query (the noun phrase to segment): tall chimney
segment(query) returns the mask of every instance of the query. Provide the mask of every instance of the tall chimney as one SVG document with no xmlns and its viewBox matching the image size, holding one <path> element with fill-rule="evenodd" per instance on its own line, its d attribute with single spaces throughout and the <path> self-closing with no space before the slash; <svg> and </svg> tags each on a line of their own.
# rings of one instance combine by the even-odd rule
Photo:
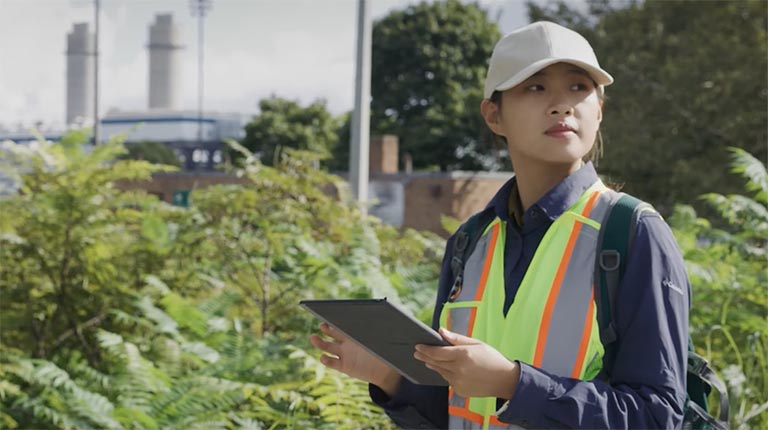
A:
<svg viewBox="0 0 768 430">
<path fill-rule="evenodd" d="M 159 109 L 178 110 L 180 106 L 180 101 L 182 84 L 181 79 L 181 60 L 180 50 L 184 48 L 179 42 L 180 38 L 178 28 L 172 21 L 172 14 L 156 14 L 156 20 L 149 28 L 149 71 L 148 104 L 149 109 Z"/>
<path fill-rule="evenodd" d="M 369 170 L 370 174 L 378 173 L 393 174 L 398 173 L 398 162 L 399 140 L 397 136 L 393 135 L 375 136 L 370 143 L 370 150 L 369 155 L 370 165 Z"/>
<path fill-rule="evenodd" d="M 93 34 L 89 32 L 89 23 L 75 23 L 72 32 L 67 34 L 67 67 L 66 76 L 67 80 L 66 95 L 66 124 L 69 125 L 84 120 L 93 120 L 94 110 L 93 100 L 94 66 L 94 39 Z"/>
</svg>

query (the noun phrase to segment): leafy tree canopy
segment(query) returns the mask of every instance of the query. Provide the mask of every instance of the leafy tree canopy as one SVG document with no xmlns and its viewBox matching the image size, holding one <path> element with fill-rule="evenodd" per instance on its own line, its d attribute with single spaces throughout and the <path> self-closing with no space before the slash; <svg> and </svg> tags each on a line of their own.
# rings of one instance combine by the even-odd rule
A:
<svg viewBox="0 0 768 430">
<path fill-rule="evenodd" d="M 627 191 L 654 203 L 664 212 L 669 212 L 675 202 L 693 203 L 699 195 L 708 191 L 726 193 L 741 189 L 740 178 L 727 172 L 722 163 L 727 157 L 726 146 L 741 147 L 764 161 L 768 155 L 768 112 L 765 107 L 768 100 L 768 2 L 757 0 L 732 2 L 634 1 L 619 4 L 604 0 L 590 0 L 588 13 L 581 13 L 562 0 L 542 6 L 532 2 L 528 4 L 531 20 L 548 19 L 571 27 L 583 34 L 593 44 L 602 66 L 614 76 L 616 82 L 607 89 L 607 99 L 602 129 L 606 140 L 605 157 L 600 169 L 615 181 L 625 183 Z"/>
<path fill-rule="evenodd" d="M 491 156 L 492 138 L 479 113 L 479 108 L 488 59 L 499 36 L 497 25 L 489 21 L 485 10 L 475 3 L 464 4 L 456 0 L 442 2 L 421 3 L 390 14 L 374 24 L 372 46 L 372 121 L 373 134 L 395 134 L 399 136 L 401 151 L 412 153 L 415 168 L 438 166 L 442 170 L 454 168 L 467 169 L 498 168 L 499 162 Z"/>
<path fill-rule="evenodd" d="M 259 102 L 260 113 L 247 124 L 245 129 L 246 135 L 242 142 L 244 146 L 253 152 L 259 154 L 262 162 L 267 165 L 273 165 L 282 148 L 291 148 L 311 151 L 327 156 L 338 141 L 338 121 L 327 109 L 325 101 L 318 100 L 306 107 L 301 106 L 297 101 L 272 96 Z"/>
</svg>

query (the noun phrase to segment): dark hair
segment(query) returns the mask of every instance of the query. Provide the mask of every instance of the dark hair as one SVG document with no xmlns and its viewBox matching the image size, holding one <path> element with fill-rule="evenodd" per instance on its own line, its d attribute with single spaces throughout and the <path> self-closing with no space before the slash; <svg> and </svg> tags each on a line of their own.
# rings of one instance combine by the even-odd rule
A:
<svg viewBox="0 0 768 430">
<path fill-rule="evenodd" d="M 593 146 L 587 154 L 581 159 L 585 162 L 592 161 L 596 166 L 599 160 L 603 155 L 603 139 L 600 130 L 598 129 L 595 142 Z M 502 107 L 502 91 L 494 91 L 489 100 L 496 105 L 498 110 L 501 111 Z M 498 142 L 502 143 L 506 148 L 507 142 L 505 137 L 494 134 Z M 600 101 L 604 103 L 605 99 L 605 95 L 604 91 L 599 91 L 597 91 Z M 597 90 L 599 89 L 598 85 L 593 81 Z"/>
</svg>

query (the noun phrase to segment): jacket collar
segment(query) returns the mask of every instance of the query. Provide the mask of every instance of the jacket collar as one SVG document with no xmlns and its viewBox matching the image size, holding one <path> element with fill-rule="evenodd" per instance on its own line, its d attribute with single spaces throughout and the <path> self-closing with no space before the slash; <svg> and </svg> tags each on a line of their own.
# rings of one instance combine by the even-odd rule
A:
<svg viewBox="0 0 768 430">
<path fill-rule="evenodd" d="M 549 191 L 533 205 L 526 210 L 524 216 L 524 230 L 537 227 L 542 221 L 552 222 L 574 204 L 587 189 L 599 179 L 592 162 L 587 162 L 581 168 L 564 179 Z M 493 209 L 497 217 L 504 221 L 515 221 L 510 217 L 509 208 L 509 200 L 513 187 L 516 188 L 516 177 L 513 177 L 507 181 L 491 200 L 487 207 Z"/>
</svg>

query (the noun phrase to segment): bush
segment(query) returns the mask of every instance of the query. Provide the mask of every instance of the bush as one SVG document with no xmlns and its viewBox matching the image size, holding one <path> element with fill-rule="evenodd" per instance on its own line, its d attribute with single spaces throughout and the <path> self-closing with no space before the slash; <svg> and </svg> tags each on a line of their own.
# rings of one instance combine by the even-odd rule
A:
<svg viewBox="0 0 768 430">
<path fill-rule="evenodd" d="M 152 172 L 168 169 L 144 161 L 116 160 L 126 151 L 117 140 L 85 152 L 82 136 L 72 135 L 34 151 L 14 146 L 14 174 L 21 178 L 22 191 L 0 202 L 0 310 L 3 330 L 0 334 L 0 422 L 6 428 L 391 428 L 388 418 L 367 399 L 367 386 L 323 367 L 309 350 L 307 338 L 317 322 L 296 305 L 302 298 L 384 296 L 396 301 L 417 299 L 414 309 L 428 306 L 421 294 L 410 293 L 414 283 L 434 283 L 439 269 L 440 240 L 436 236 L 397 230 L 361 215 L 355 207 L 324 191 L 335 187 L 336 177 L 316 169 L 317 157 L 311 153 L 286 151 L 276 167 L 263 166 L 248 153 L 241 173 L 252 180 L 249 186 L 221 186 L 195 191 L 193 207 L 181 210 L 142 192 L 118 192 L 113 183 L 123 179 L 148 179 Z"/>
</svg>

